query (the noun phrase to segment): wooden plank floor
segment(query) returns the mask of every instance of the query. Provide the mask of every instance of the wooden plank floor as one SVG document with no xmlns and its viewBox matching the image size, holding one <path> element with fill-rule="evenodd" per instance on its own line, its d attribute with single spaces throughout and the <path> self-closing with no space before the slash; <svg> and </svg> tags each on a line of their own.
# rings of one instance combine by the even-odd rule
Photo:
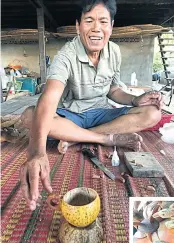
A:
<svg viewBox="0 0 174 243">
<path fill-rule="evenodd" d="M 37 95 L 33 96 L 27 96 L 17 97 L 9 100 L 3 103 L 1 103 L 1 116 L 3 116 L 11 114 L 18 114 L 18 115 L 22 113 L 28 106 L 36 105 L 38 99 L 40 95 Z"/>
</svg>

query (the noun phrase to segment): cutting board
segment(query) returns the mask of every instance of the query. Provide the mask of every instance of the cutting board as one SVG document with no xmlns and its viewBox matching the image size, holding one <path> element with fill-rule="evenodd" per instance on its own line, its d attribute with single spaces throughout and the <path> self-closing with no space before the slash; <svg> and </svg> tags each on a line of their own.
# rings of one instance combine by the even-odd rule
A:
<svg viewBox="0 0 174 243">
<path fill-rule="evenodd" d="M 125 162 L 133 177 L 164 177 L 164 171 L 162 167 L 155 157 L 149 152 L 124 152 L 124 154 Z"/>
</svg>

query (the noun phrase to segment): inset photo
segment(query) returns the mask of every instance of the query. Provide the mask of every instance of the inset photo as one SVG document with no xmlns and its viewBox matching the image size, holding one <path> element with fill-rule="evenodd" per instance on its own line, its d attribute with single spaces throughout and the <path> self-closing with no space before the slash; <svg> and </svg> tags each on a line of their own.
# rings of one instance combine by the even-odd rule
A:
<svg viewBox="0 0 174 243">
<path fill-rule="evenodd" d="M 147 198 L 137 197 L 133 198 L 133 196 L 130 200 L 130 242 L 133 243 L 174 243 L 174 197 L 167 197 L 169 198 L 164 197 L 160 198 L 156 197 Z"/>
</svg>

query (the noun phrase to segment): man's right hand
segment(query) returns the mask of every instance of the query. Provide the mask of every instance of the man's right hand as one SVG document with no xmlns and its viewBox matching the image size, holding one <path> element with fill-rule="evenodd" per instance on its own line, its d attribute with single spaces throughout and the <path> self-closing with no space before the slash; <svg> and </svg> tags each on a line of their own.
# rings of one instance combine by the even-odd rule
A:
<svg viewBox="0 0 174 243">
<path fill-rule="evenodd" d="M 39 177 L 41 180 L 42 184 L 44 188 L 48 193 L 52 193 L 52 190 L 49 177 L 50 170 L 48 158 L 46 154 L 42 155 L 36 155 L 29 159 L 21 166 L 20 175 L 21 185 L 21 189 L 25 198 L 27 203 L 31 210 L 35 210 L 38 199 L 41 197 L 39 193 Z"/>
</svg>

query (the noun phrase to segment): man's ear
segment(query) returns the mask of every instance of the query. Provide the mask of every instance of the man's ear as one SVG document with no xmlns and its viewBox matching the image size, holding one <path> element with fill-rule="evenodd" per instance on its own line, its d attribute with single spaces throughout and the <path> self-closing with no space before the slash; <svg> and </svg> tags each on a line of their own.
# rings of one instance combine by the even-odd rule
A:
<svg viewBox="0 0 174 243">
<path fill-rule="evenodd" d="M 110 35 L 112 35 L 113 28 L 114 24 L 114 20 L 112 20 L 111 25 L 111 31 Z"/>
<path fill-rule="evenodd" d="M 76 31 L 79 36 L 80 33 L 79 28 L 79 24 L 77 20 L 76 21 Z"/>
</svg>

